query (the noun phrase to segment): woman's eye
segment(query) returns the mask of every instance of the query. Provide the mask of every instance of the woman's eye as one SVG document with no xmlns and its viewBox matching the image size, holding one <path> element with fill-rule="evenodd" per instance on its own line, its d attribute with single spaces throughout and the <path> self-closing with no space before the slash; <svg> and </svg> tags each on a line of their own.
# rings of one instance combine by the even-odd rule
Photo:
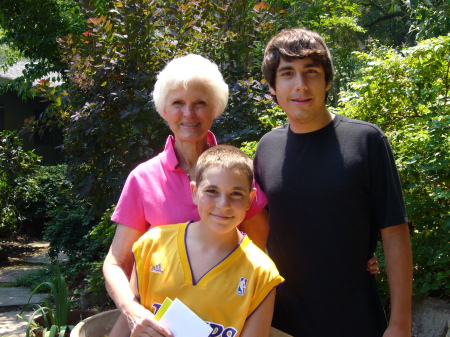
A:
<svg viewBox="0 0 450 337">
<path fill-rule="evenodd" d="M 182 101 L 178 100 L 175 101 L 174 100 L 172 104 L 175 105 L 181 105 L 182 103 Z"/>
<path fill-rule="evenodd" d="M 232 193 L 233 198 L 234 197 L 242 197 L 245 195 L 241 192 L 236 192 L 238 191 Z"/>
<path fill-rule="evenodd" d="M 213 189 L 208 189 L 204 191 L 206 192 L 204 193 L 213 194 L 217 194 L 217 191 Z"/>
<path fill-rule="evenodd" d="M 203 101 L 198 101 L 194 104 L 199 105 L 206 105 L 206 102 L 202 100 Z"/>
</svg>

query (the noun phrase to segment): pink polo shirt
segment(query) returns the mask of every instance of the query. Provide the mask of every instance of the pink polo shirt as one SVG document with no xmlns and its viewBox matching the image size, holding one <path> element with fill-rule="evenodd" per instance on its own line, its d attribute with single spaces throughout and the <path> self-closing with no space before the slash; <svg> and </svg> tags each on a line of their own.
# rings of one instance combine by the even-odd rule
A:
<svg viewBox="0 0 450 337">
<path fill-rule="evenodd" d="M 190 188 L 190 181 L 184 170 L 179 167 L 174 148 L 175 140 L 173 136 L 168 136 L 164 151 L 155 157 L 139 165 L 129 174 L 116 208 L 111 218 L 112 221 L 122 224 L 143 232 L 152 227 L 169 224 L 175 224 L 191 220 L 198 221 L 199 217 L 197 206 L 193 203 Z M 250 218 L 261 211 L 267 205 L 267 200 L 260 188 L 256 185 L 258 191 L 251 207 L 247 212 L 246 219 Z M 215 147 L 218 143 L 213 133 L 208 131 L 208 144 Z"/>
</svg>

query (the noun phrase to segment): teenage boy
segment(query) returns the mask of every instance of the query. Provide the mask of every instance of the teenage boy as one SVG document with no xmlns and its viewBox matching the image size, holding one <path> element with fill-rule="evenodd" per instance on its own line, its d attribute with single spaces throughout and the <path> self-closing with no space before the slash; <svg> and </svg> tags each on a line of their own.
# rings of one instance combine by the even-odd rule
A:
<svg viewBox="0 0 450 337">
<path fill-rule="evenodd" d="M 266 46 L 262 68 L 273 98 L 287 115 L 289 123 L 266 134 L 259 143 L 254 161 L 256 178 L 267 197 L 270 216 L 270 233 L 267 248 L 269 254 L 286 281 L 277 292 L 273 326 L 297 337 L 411 337 L 412 260 L 408 228 L 401 188 L 391 149 L 386 137 L 379 128 L 366 122 L 350 119 L 328 111 L 325 104 L 327 92 L 331 87 L 333 75 L 331 55 L 322 37 L 314 32 L 302 29 L 293 29 L 280 32 Z M 388 327 L 379 297 L 374 276 L 366 272 L 366 261 L 374 253 L 379 231 L 383 240 L 390 293 L 391 311 Z"/>
<path fill-rule="evenodd" d="M 275 289 L 283 280 L 271 259 L 236 228 L 243 220 L 257 191 L 252 188 L 253 174 L 252 161 L 245 153 L 234 147 L 226 145 L 218 145 L 207 150 L 199 157 L 196 168 L 195 182 L 191 182 L 191 190 L 194 202 L 198 208 L 201 221 L 155 227 L 142 236 L 133 246 L 135 264 L 130 282 L 135 295 L 142 305 L 154 314 L 166 297 L 173 299 L 177 298 L 215 329 L 210 336 L 253 337 L 269 336 L 275 298 Z M 151 336 L 173 336 L 169 330 L 153 320 L 151 327 L 140 327 L 133 336 L 144 332 Z M 125 316 L 121 315 L 109 337 L 129 336 L 130 332 Z"/>
</svg>

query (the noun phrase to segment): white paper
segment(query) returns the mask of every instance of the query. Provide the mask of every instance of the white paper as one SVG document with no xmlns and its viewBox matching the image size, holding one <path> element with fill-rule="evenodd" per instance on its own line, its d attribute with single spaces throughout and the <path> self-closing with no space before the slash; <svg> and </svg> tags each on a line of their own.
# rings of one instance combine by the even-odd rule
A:
<svg viewBox="0 0 450 337">
<path fill-rule="evenodd" d="M 176 298 L 161 318 L 160 322 L 165 326 L 173 333 L 175 337 L 208 337 L 213 329 L 210 325 L 205 322 L 183 303 Z"/>
</svg>

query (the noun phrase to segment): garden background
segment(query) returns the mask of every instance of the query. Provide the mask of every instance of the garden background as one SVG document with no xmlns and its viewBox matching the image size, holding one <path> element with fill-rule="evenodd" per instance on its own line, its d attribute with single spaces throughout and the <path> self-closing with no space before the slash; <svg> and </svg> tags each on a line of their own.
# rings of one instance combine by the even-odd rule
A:
<svg viewBox="0 0 450 337">
<path fill-rule="evenodd" d="M 36 97 L 49 102 L 47 108 L 38 118 L 25 119 L 21 131 L 4 130 L 0 132 L 0 238 L 7 241 L 21 236 L 40 236 L 49 241 L 51 257 L 64 251 L 70 262 L 62 267 L 70 285 L 100 293 L 105 292 L 101 266 L 115 230 L 115 225 L 109 218 L 128 174 L 136 165 L 150 158 L 162 150 L 169 130 L 154 108 L 151 95 L 156 75 L 171 58 L 197 52 L 217 63 L 230 89 L 230 99 L 226 112 L 214 122 L 212 130 L 220 142 L 240 146 L 252 156 L 260 136 L 285 122 L 284 114 L 271 101 L 261 71 L 263 49 L 267 41 L 283 28 L 302 27 L 317 31 L 325 37 L 334 58 L 336 75 L 329 101 L 329 109 L 347 116 L 375 123 L 384 130 L 391 142 L 402 182 L 409 220 L 414 259 L 414 296 L 431 296 L 450 301 L 450 37 L 450 0 L 357 0 L 330 0 L 320 1 L 268 0 L 264 2 L 237 0 L 186 0 L 172 1 L 150 0 L 15 0 L 2 2 L 0 9 L 0 63 L 4 69 L 25 58 L 29 63 L 23 75 L 0 88 L 1 92 L 15 91 L 24 99 Z M 63 139 L 59 147 L 65 158 L 58 166 L 43 166 L 35 152 L 23 150 L 21 137 L 53 129 L 63 130 Z M 388 299 L 382 246 L 376 251 L 382 266 L 377 279 L 386 304 Z M 34 281 L 39 283 L 50 273 L 44 273 Z"/>
</svg>

